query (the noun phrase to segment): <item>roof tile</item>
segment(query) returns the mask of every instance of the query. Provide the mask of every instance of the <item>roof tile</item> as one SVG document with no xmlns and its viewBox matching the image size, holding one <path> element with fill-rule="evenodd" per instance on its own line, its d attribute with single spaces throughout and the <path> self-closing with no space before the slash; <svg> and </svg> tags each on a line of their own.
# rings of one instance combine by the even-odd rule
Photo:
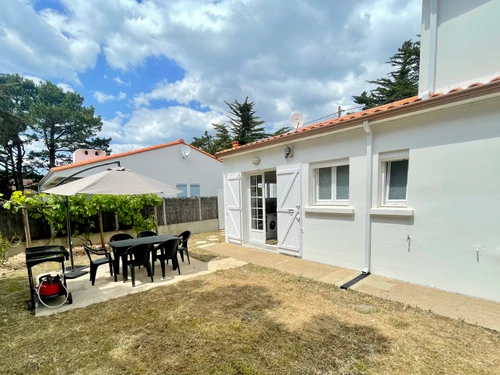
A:
<svg viewBox="0 0 500 375">
<path fill-rule="evenodd" d="M 54 172 L 70 169 L 72 168 L 104 161 L 117 158 L 135 154 L 149 151 L 177 145 L 183 144 L 208 156 L 218 161 L 222 162 L 222 160 L 217 157 L 210 154 L 186 142 L 182 139 L 171 142 L 153 146 L 149 146 L 144 148 L 139 149 L 105 156 L 67 165 L 56 167 L 50 168 Z"/>
<path fill-rule="evenodd" d="M 353 114 L 346 115 L 336 119 L 332 119 L 303 127 L 297 131 L 301 133 L 307 132 L 315 129 L 332 126 L 339 123 L 374 114 L 413 104 L 423 100 L 418 96 L 415 96 L 366 110 Z M 435 98 L 463 91 L 462 88 L 457 87 L 445 93 L 431 93 L 430 98 Z M 245 147 L 248 147 L 254 144 L 266 143 L 276 138 L 275 137 L 271 137 L 252 143 L 246 144 Z M 479 81 L 468 86 L 465 90 L 466 90 L 485 85 Z M 489 83 L 500 82 L 500 75 L 491 80 Z M 218 152 L 217 155 L 221 155 L 234 149 L 229 149 Z M 282 136 L 285 137 L 294 133 L 288 133 Z M 235 149 L 237 149 L 244 147 L 241 146 Z"/>
</svg>

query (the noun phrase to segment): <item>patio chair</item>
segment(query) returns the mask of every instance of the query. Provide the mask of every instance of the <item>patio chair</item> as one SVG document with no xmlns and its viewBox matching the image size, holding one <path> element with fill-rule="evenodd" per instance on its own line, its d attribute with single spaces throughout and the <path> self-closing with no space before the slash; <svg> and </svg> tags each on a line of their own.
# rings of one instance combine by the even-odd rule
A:
<svg viewBox="0 0 500 375">
<path fill-rule="evenodd" d="M 190 264 L 190 260 L 188 248 L 188 241 L 191 235 L 191 231 L 185 231 L 178 235 L 178 236 L 181 242 L 180 243 L 178 249 L 178 251 L 180 254 L 182 262 L 184 262 L 184 252 L 186 255 L 188 260 L 188 264 Z"/>
<path fill-rule="evenodd" d="M 157 236 L 157 233 L 151 230 L 145 230 L 143 231 L 142 231 L 137 234 L 137 238 L 147 237 L 156 236 Z"/>
<path fill-rule="evenodd" d="M 135 238 L 131 235 L 127 233 L 116 233 L 110 238 L 109 242 L 119 241 L 124 240 L 132 239 Z M 114 248 L 113 248 L 114 268 L 115 273 L 119 275 L 119 268 L 120 254 L 118 254 L 116 249 Z"/>
<path fill-rule="evenodd" d="M 103 264 L 109 264 L 110 276 L 114 276 L 116 283 L 117 279 L 116 273 L 114 274 L 113 269 L 113 260 L 110 253 L 105 249 L 94 249 L 86 245 L 83 245 L 85 251 L 90 261 L 90 281 L 92 282 L 92 286 L 94 286 L 98 267 Z M 99 258 L 93 258 L 93 254 L 95 256 L 104 256 Z"/>
<path fill-rule="evenodd" d="M 135 267 L 143 266 L 146 268 L 148 276 L 152 277 L 151 278 L 151 282 L 154 282 L 153 274 L 152 272 L 150 260 L 150 250 L 151 248 L 149 244 L 139 244 L 129 248 L 125 253 L 123 268 L 124 268 L 124 272 L 127 267 L 130 267 L 130 271 L 132 280 L 132 286 L 135 287 Z"/>
<path fill-rule="evenodd" d="M 116 233 L 111 237 L 109 242 L 125 240 L 129 239 L 133 239 L 133 236 L 127 233 Z"/>
<path fill-rule="evenodd" d="M 162 273 L 162 279 L 165 279 L 165 260 L 168 264 L 168 260 L 172 260 L 172 266 L 173 270 L 177 269 L 180 276 L 181 272 L 177 256 L 177 250 L 180 240 L 178 239 L 170 239 L 159 244 L 153 252 L 153 273 L 154 271 L 154 264 L 156 260 L 159 260 L 160 262 Z M 160 254 L 157 252 L 160 251 Z"/>
</svg>

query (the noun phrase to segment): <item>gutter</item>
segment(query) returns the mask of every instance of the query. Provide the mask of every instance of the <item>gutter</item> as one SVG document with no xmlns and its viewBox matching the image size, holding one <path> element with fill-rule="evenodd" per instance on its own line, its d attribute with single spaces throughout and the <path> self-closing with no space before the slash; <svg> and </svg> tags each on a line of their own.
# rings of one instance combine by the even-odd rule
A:
<svg viewBox="0 0 500 375">
<path fill-rule="evenodd" d="M 372 206 L 372 174 L 373 160 L 372 147 L 373 135 L 368 121 L 363 121 L 363 127 L 366 133 L 367 140 L 366 147 L 366 189 L 365 212 L 365 259 L 364 263 L 363 274 L 370 274 L 371 264 L 371 219 L 370 210 Z"/>
<path fill-rule="evenodd" d="M 437 24 L 438 0 L 430 0 L 430 6 L 429 29 L 429 46 L 428 69 L 428 75 L 427 90 L 421 94 L 422 99 L 425 100 L 429 99 L 431 94 L 434 93 L 435 89 L 436 68 L 437 62 Z"/>
</svg>

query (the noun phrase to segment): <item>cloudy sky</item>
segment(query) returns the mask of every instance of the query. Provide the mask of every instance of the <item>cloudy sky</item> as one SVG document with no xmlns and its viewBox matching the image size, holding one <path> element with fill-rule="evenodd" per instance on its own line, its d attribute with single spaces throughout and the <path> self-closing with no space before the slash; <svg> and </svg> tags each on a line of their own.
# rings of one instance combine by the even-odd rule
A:
<svg viewBox="0 0 500 375">
<path fill-rule="evenodd" d="M 86 105 L 93 105 L 104 122 L 102 136 L 113 137 L 112 150 L 116 152 L 162 143 L 181 138 L 189 142 L 211 128 L 211 123 L 224 121 L 227 108 L 223 101 L 244 100 L 246 96 L 256 103 L 257 114 L 265 121 L 270 130 L 288 125 L 292 112 L 302 112 L 307 122 L 335 112 L 338 105 L 347 108 L 355 107 L 351 97 L 370 87 L 365 80 L 379 78 L 388 72 L 389 66 L 384 64 L 404 40 L 415 38 L 420 29 L 420 0 L 109 0 L 10 0 L 3 2 L 0 14 L 0 73 L 16 73 L 36 79 L 50 80 L 66 90 L 75 90 L 85 97 Z"/>
</svg>

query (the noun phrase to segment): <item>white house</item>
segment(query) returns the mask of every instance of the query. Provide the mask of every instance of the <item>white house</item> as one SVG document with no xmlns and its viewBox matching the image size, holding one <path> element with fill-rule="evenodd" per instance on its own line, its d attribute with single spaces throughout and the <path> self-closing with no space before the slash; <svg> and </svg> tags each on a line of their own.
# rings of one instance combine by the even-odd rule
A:
<svg viewBox="0 0 500 375">
<path fill-rule="evenodd" d="M 117 166 L 107 163 L 120 162 L 121 166 L 143 175 L 175 187 L 184 192 L 177 195 L 180 196 L 192 197 L 199 196 L 218 196 L 218 190 L 223 188 L 223 168 L 221 160 L 187 143 L 181 139 L 172 142 L 107 156 L 95 150 L 76 150 L 73 156 L 73 164 L 52 168 L 46 176 L 40 182 L 39 187 L 41 191 L 54 186 L 65 178 L 79 172 L 75 179 L 87 176 Z M 83 171 L 91 167 L 103 165 L 107 165 Z"/>
<path fill-rule="evenodd" d="M 423 0 L 420 96 L 302 128 L 294 132 L 223 151 L 217 155 L 224 160 L 226 212 L 226 238 L 228 242 L 257 244 L 271 250 L 308 259 L 492 300 L 500 301 L 500 73 L 500 51 L 493 40 L 500 35 L 500 23 L 495 19 L 500 12 L 500 0 Z"/>
</svg>

